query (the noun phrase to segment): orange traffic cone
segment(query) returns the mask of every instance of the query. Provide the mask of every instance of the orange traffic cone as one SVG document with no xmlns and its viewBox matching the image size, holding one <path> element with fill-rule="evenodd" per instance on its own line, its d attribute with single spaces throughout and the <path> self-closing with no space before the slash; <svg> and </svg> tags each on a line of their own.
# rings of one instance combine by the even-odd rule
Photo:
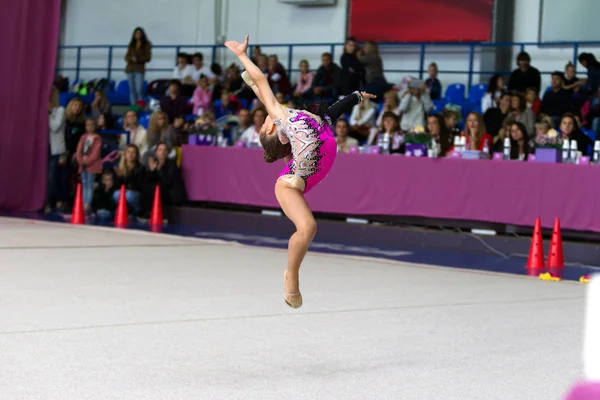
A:
<svg viewBox="0 0 600 400">
<path fill-rule="evenodd" d="M 528 260 L 526 267 L 528 276 L 533 276 L 538 277 L 543 270 L 544 266 L 543 243 L 540 218 L 536 218 Z"/>
<path fill-rule="evenodd" d="M 562 241 L 559 218 L 556 218 L 554 225 L 549 253 L 547 264 L 547 268 L 550 275 L 554 278 L 562 278 L 562 274 L 564 267 L 564 263 Z"/>
<path fill-rule="evenodd" d="M 126 228 L 128 225 L 128 211 L 126 197 L 126 190 L 125 185 L 122 185 L 120 191 L 120 195 L 115 216 L 115 226 L 119 228 Z"/>
<path fill-rule="evenodd" d="M 85 224 L 85 217 L 83 201 L 82 196 L 82 186 L 79 182 L 77 186 L 76 194 L 71 220 L 71 224 Z"/>
<path fill-rule="evenodd" d="M 152 231 L 155 232 L 159 231 L 162 226 L 163 222 L 163 214 L 161 198 L 160 187 L 161 186 L 157 185 L 155 191 L 152 210 L 151 211 L 151 215 L 149 223 Z"/>
</svg>

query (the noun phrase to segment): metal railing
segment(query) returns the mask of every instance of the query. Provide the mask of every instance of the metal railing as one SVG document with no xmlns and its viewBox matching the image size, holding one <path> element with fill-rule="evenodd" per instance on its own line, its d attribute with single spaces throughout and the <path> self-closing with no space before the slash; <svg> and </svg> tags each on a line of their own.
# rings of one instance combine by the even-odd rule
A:
<svg viewBox="0 0 600 400">
<path fill-rule="evenodd" d="M 600 47 L 600 41 L 596 42 L 508 42 L 504 43 L 486 42 L 461 43 L 455 42 L 421 43 L 380 43 L 379 47 L 383 50 L 394 47 L 405 48 L 419 48 L 419 53 L 418 57 L 419 63 L 418 69 L 384 69 L 384 73 L 402 73 L 417 74 L 422 79 L 427 70 L 425 59 L 428 48 L 457 48 L 465 49 L 468 53 L 468 70 L 442 70 L 438 72 L 445 74 L 466 74 L 468 78 L 468 88 L 473 84 L 473 78 L 474 74 L 489 75 L 497 73 L 508 74 L 512 71 L 493 71 L 475 70 L 474 66 L 476 54 L 484 49 L 503 47 L 517 47 L 524 52 L 528 46 L 535 46 L 539 48 L 572 49 L 573 61 L 576 61 L 581 47 Z M 62 51 L 76 49 L 75 62 L 75 67 L 57 67 L 57 72 L 75 71 L 75 80 L 79 80 L 81 71 L 104 72 L 103 77 L 110 79 L 113 71 L 122 71 L 123 67 L 117 68 L 113 67 L 114 49 L 126 49 L 128 45 L 67 45 L 58 47 L 59 59 Z M 263 48 L 287 48 L 287 64 L 288 74 L 299 70 L 293 67 L 293 61 L 294 51 L 299 48 L 328 48 L 335 61 L 336 48 L 342 47 L 344 43 L 284 43 L 280 44 L 256 44 L 250 47 L 250 51 L 256 46 Z M 106 68 L 90 68 L 82 67 L 82 53 L 83 49 L 107 49 Z M 160 49 L 174 49 L 173 58 L 185 48 L 204 49 L 209 50 L 211 55 L 211 62 L 216 62 L 219 49 L 224 49 L 224 45 L 153 45 L 153 50 Z M 148 67 L 146 72 L 172 72 L 173 68 L 158 68 Z M 540 71 L 545 74 L 553 71 Z"/>
</svg>

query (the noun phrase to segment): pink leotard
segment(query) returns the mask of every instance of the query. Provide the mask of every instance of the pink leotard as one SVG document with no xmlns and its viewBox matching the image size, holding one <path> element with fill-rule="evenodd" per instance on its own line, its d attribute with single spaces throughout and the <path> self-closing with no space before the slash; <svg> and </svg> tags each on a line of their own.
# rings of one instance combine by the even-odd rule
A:
<svg viewBox="0 0 600 400">
<path fill-rule="evenodd" d="M 292 159 L 280 173 L 279 178 L 292 175 L 304 180 L 305 184 L 304 193 L 306 193 L 322 181 L 331 169 L 335 160 L 337 149 L 336 141 L 331 129 L 328 118 L 324 119 L 306 111 L 293 109 L 287 109 L 286 116 L 281 119 L 273 119 L 277 126 L 279 139 L 283 143 L 290 143 L 292 150 Z"/>
</svg>

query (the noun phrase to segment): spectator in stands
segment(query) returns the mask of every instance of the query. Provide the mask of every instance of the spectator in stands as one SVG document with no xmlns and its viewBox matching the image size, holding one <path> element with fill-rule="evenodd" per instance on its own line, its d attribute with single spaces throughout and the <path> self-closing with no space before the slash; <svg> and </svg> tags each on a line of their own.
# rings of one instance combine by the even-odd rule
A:
<svg viewBox="0 0 600 400">
<path fill-rule="evenodd" d="M 210 111 L 212 108 L 212 93 L 210 89 L 209 83 L 209 79 L 205 76 L 201 76 L 198 81 L 197 86 L 195 90 L 192 98 L 193 110 L 193 114 L 197 116 L 201 116 L 204 111 Z"/>
<path fill-rule="evenodd" d="M 453 137 L 449 129 L 446 124 L 443 115 L 437 114 L 427 116 L 427 131 L 432 137 L 439 145 L 440 150 L 437 156 L 442 157 L 447 156 L 451 149 L 453 145 Z"/>
<path fill-rule="evenodd" d="M 366 96 L 362 101 L 353 107 L 349 121 L 351 128 L 352 136 L 361 141 L 365 140 L 369 135 L 370 129 L 375 126 L 376 118 L 376 107 Z"/>
<path fill-rule="evenodd" d="M 117 188 L 125 184 L 126 192 L 126 200 L 128 205 L 133 212 L 132 214 L 137 215 L 140 209 L 140 194 L 143 187 L 144 179 L 144 168 L 140 162 L 140 156 L 139 149 L 134 145 L 128 145 L 117 167 L 114 168 L 118 179 Z M 118 203 L 120 192 L 116 190 L 113 195 L 113 200 Z"/>
<path fill-rule="evenodd" d="M 239 141 L 241 134 L 252 126 L 252 121 L 251 114 L 250 110 L 246 109 L 241 109 L 238 114 L 239 124 L 231 129 L 231 143 L 235 143 Z"/>
<path fill-rule="evenodd" d="M 113 130 L 115 127 L 115 121 L 113 116 L 112 113 L 104 113 L 100 115 L 99 114 L 97 121 L 98 127 L 98 131 L 107 130 Z"/>
<path fill-rule="evenodd" d="M 106 223 L 112 220 L 114 212 L 116 208 L 116 203 L 114 199 L 114 194 L 116 190 L 114 172 L 108 169 L 103 171 L 101 179 L 101 183 L 94 191 L 92 203 L 92 211 L 96 213 L 97 218 L 99 223 Z"/>
<path fill-rule="evenodd" d="M 189 108 L 188 103 L 186 98 L 180 95 L 181 84 L 179 80 L 174 79 L 169 82 L 169 94 L 162 97 L 160 102 L 160 106 L 161 110 L 167 114 L 170 123 L 178 116 L 185 116 Z"/>
<path fill-rule="evenodd" d="M 213 63 L 211 66 L 211 70 L 215 75 L 215 79 L 211 80 L 212 84 L 211 88 L 213 93 L 213 97 L 212 98 L 214 102 L 221 97 L 223 90 L 224 80 L 223 71 L 221 65 L 217 63 Z"/>
<path fill-rule="evenodd" d="M 145 70 L 145 64 L 151 61 L 152 50 L 152 46 L 146 35 L 145 31 L 140 27 L 136 27 L 133 33 L 126 53 L 125 60 L 127 63 L 125 70 L 128 79 L 129 85 L 130 104 L 135 104 L 139 101 L 143 101 L 143 86 Z"/>
<path fill-rule="evenodd" d="M 572 95 L 567 90 L 563 89 L 563 82 L 564 76 L 559 70 L 552 73 L 551 89 L 545 93 L 542 101 L 541 112 L 552 117 L 554 127 L 558 126 L 561 116 L 567 112 L 571 111 L 571 103 Z"/>
<path fill-rule="evenodd" d="M 263 54 L 261 50 L 261 46 L 257 46 L 259 45 L 252 47 L 252 58 L 251 58 L 254 64 L 258 65 L 258 59 L 260 55 L 264 55 Z"/>
<path fill-rule="evenodd" d="M 482 115 L 474 111 L 467 115 L 465 130 L 461 135 L 466 138 L 466 145 L 468 150 L 476 150 L 483 151 L 487 147 L 489 152 L 491 153 L 493 141 L 491 135 L 487 134 L 484 121 Z"/>
<path fill-rule="evenodd" d="M 565 70 L 563 84 L 563 89 L 572 93 L 579 90 L 579 88 L 583 82 L 583 81 L 576 77 L 575 65 L 570 62 L 565 66 Z"/>
<path fill-rule="evenodd" d="M 347 37 L 344 48 L 344 52 L 340 59 L 342 69 L 341 84 L 341 95 L 348 95 L 360 89 L 363 83 L 365 72 L 364 68 L 357 56 L 358 48 L 356 41 L 354 37 Z"/>
<path fill-rule="evenodd" d="M 543 120 L 542 120 L 536 123 L 536 136 L 546 136 L 548 133 L 552 128 L 551 121 Z"/>
<path fill-rule="evenodd" d="M 511 105 L 512 97 L 509 93 L 505 92 L 495 104 L 498 105 L 488 109 L 483 116 L 485 124 L 487 131 L 491 136 L 495 138 L 498 134 L 502 126 L 505 119 L 511 112 Z"/>
<path fill-rule="evenodd" d="M 194 68 L 189 62 L 189 55 L 185 53 L 177 53 L 177 64 L 174 68 L 172 78 L 178 80 L 182 83 L 187 84 L 191 84 L 194 82 L 192 78 L 194 72 Z"/>
<path fill-rule="evenodd" d="M 579 55 L 578 59 L 582 66 L 587 69 L 587 79 L 585 83 L 586 88 L 588 92 L 593 94 L 596 93 L 600 85 L 600 63 L 593 54 L 589 53 L 583 53 Z"/>
<path fill-rule="evenodd" d="M 79 98 L 74 98 L 68 103 L 65 111 L 66 121 L 65 133 L 67 152 L 69 157 L 72 157 L 75 152 L 80 139 L 85 131 L 85 123 L 84 102 Z"/>
<path fill-rule="evenodd" d="M 400 153 L 404 154 L 405 150 L 405 134 L 400 131 L 399 122 L 399 117 L 394 113 L 390 111 L 386 111 L 383 116 L 382 129 L 377 133 L 373 134 L 372 130 L 367 143 L 370 145 L 380 145 L 380 143 L 388 143 L 388 150 L 390 154 L 396 153 Z"/>
<path fill-rule="evenodd" d="M 532 152 L 532 148 L 530 145 L 530 141 L 528 132 L 526 126 L 521 122 L 514 121 L 510 126 L 510 140 L 511 144 L 510 153 L 510 159 L 514 160 L 525 161 L 528 159 L 528 155 Z"/>
<path fill-rule="evenodd" d="M 355 146 L 359 146 L 359 142 L 355 138 L 349 137 L 350 127 L 348 121 L 342 118 L 337 121 L 334 128 L 336 138 L 337 148 L 337 152 L 349 153 L 349 148 Z"/>
<path fill-rule="evenodd" d="M 458 117 L 455 111 L 450 109 L 444 109 L 442 114 L 446 125 L 450 131 L 450 134 L 453 141 L 455 136 L 459 136 L 461 133 L 460 129 L 458 126 Z"/>
<path fill-rule="evenodd" d="M 123 129 L 129 132 L 129 143 L 134 144 L 139 150 L 143 155 L 148 149 L 148 137 L 146 129 L 143 126 L 139 125 L 137 113 L 133 110 L 128 110 L 125 114 L 123 118 Z M 126 144 L 126 135 L 121 135 L 121 148 L 125 148 Z"/>
<path fill-rule="evenodd" d="M 211 70 L 209 66 L 205 65 L 203 61 L 203 53 L 197 52 L 192 55 L 191 76 L 191 80 L 194 82 L 198 82 L 202 76 L 206 77 L 211 84 L 214 84 L 214 82 L 210 82 L 215 79 L 215 74 Z"/>
<path fill-rule="evenodd" d="M 266 109 L 260 107 L 253 110 L 252 117 L 253 125 L 243 132 L 243 133 L 239 140 L 247 147 L 252 147 L 261 146 L 260 141 L 260 130 L 265 122 L 267 115 Z"/>
<path fill-rule="evenodd" d="M 415 125 L 425 125 L 425 118 L 426 114 L 432 111 L 434 107 L 432 100 L 426 90 L 425 85 L 421 80 L 414 79 L 409 82 L 409 88 L 402 96 L 400 104 L 400 112 L 402 113 L 401 128 L 404 132 L 412 130 Z"/>
<path fill-rule="evenodd" d="M 362 90 L 380 97 L 390 88 L 383 74 L 383 63 L 376 43 L 368 40 L 359 51 L 358 57 L 365 70 L 365 84 Z"/>
<path fill-rule="evenodd" d="M 489 79 L 487 91 L 483 97 L 481 103 L 481 111 L 484 115 L 488 109 L 493 108 L 497 108 L 503 93 L 505 92 L 504 81 L 503 76 L 496 74 Z"/>
<path fill-rule="evenodd" d="M 383 107 L 376 121 L 376 126 L 381 129 L 383 116 L 387 111 L 395 113 L 400 118 L 400 106 L 399 102 L 398 93 L 394 90 L 388 90 L 384 95 L 384 102 Z"/>
<path fill-rule="evenodd" d="M 511 113 L 515 121 L 523 123 L 527 129 L 527 133 L 529 137 L 533 137 L 535 133 L 535 125 L 536 119 L 535 115 L 531 109 L 527 107 L 527 103 L 525 97 L 522 93 L 516 93 L 512 95 L 511 104 Z"/>
<path fill-rule="evenodd" d="M 183 139 L 183 132 L 185 121 L 184 117 L 180 117 L 176 117 L 174 121 L 165 132 L 164 132 L 156 146 L 160 143 L 166 144 L 168 149 L 168 153 L 171 158 L 176 158 L 175 148 L 181 147 Z"/>
<path fill-rule="evenodd" d="M 433 62 L 428 66 L 428 71 L 429 77 L 425 82 L 427 90 L 432 100 L 437 100 L 441 98 L 442 92 L 442 87 L 441 83 L 438 78 L 438 68 L 437 63 Z"/>
<path fill-rule="evenodd" d="M 527 104 L 527 105 L 533 112 L 536 117 L 539 113 L 541 108 L 541 101 L 537 93 L 534 88 L 528 88 L 526 91 L 525 96 Z"/>
<path fill-rule="evenodd" d="M 94 99 L 91 105 L 91 116 L 97 119 L 100 115 L 111 112 L 111 105 L 106 96 L 105 92 L 103 90 L 99 90 L 94 93 Z"/>
<path fill-rule="evenodd" d="M 586 156 L 589 155 L 589 149 L 593 147 L 594 144 L 590 137 L 582 132 L 578 123 L 575 115 L 571 113 L 565 113 L 562 117 L 560 121 L 559 128 L 561 137 L 565 139 L 574 140 L 576 141 L 578 150 L 581 154 Z"/>
<path fill-rule="evenodd" d="M 511 125 L 515 122 L 512 116 L 509 114 L 504 120 L 500 129 L 495 137 L 493 137 L 493 146 L 494 152 L 503 152 L 504 145 L 504 141 L 506 138 L 510 138 Z"/>
<path fill-rule="evenodd" d="M 530 65 L 531 61 L 530 55 L 526 52 L 520 52 L 517 57 L 517 63 L 519 67 L 513 71 L 510 77 L 508 88 L 509 92 L 518 92 L 525 93 L 526 89 L 532 87 L 539 93 L 541 88 L 541 76 L 539 70 Z"/>
<path fill-rule="evenodd" d="M 145 165 L 149 154 L 153 152 L 155 147 L 161 139 L 165 136 L 169 126 L 168 118 L 164 112 L 154 112 L 150 118 L 147 134 L 147 146 L 143 153 L 140 148 L 136 146 L 136 148 L 141 155 L 142 155 L 142 159 Z"/>
<path fill-rule="evenodd" d="M 266 74 L 268 74 L 268 60 L 267 56 L 263 54 L 260 54 L 256 56 L 256 64 L 261 71 Z"/>
<path fill-rule="evenodd" d="M 287 72 L 283 66 L 279 61 L 277 55 L 269 55 L 268 64 L 268 71 L 267 78 L 270 85 L 274 93 L 280 92 L 287 96 L 291 93 L 291 86 L 289 78 Z"/>
<path fill-rule="evenodd" d="M 298 75 L 298 79 L 294 91 L 293 96 L 300 98 L 311 98 L 312 96 L 311 90 L 315 74 L 309 70 L 309 64 L 307 60 L 300 60 L 299 67 L 300 71 Z"/>
<path fill-rule="evenodd" d="M 185 199 L 185 189 L 180 168 L 177 166 L 176 161 L 168 157 L 169 152 L 167 143 L 159 142 L 154 153 L 149 159 L 148 164 L 148 171 L 145 177 L 144 194 L 142 198 L 145 204 L 143 208 L 149 217 L 149 212 L 152 208 L 152 204 L 155 188 L 159 184 L 161 200 L 163 206 L 181 205 Z"/>
<path fill-rule="evenodd" d="M 228 92 L 223 91 L 221 95 L 220 104 L 215 110 L 215 117 L 218 119 L 228 115 L 236 115 L 241 108 L 241 102 L 232 94 Z"/>
<path fill-rule="evenodd" d="M 313 93 L 316 97 L 337 98 L 341 92 L 341 83 L 342 71 L 339 66 L 332 62 L 332 57 L 330 53 L 324 53 L 321 58 L 322 64 L 317 71 L 313 81 Z"/>
<path fill-rule="evenodd" d="M 64 204 L 68 198 L 68 170 L 66 167 L 66 160 L 65 127 L 66 123 L 65 116 L 65 109 L 60 106 L 59 93 L 58 89 L 53 86 L 51 92 L 48 111 L 49 115 L 49 147 L 48 170 L 47 195 L 46 212 L 50 212 L 57 208 L 60 212 L 64 211 Z"/>
<path fill-rule="evenodd" d="M 224 90 L 242 98 L 246 98 L 248 96 L 239 96 L 244 87 L 244 83 L 242 78 L 239 66 L 233 63 L 226 69 L 225 75 L 225 79 L 223 85 L 223 90 Z"/>
<path fill-rule="evenodd" d="M 85 132 L 80 139 L 75 153 L 72 159 L 76 162 L 81 179 L 83 203 L 86 213 L 91 212 L 91 205 L 93 197 L 93 189 L 96 175 L 102 172 L 102 159 L 101 155 L 102 141 L 97 132 L 96 120 L 92 118 L 88 118 L 85 122 Z"/>
</svg>

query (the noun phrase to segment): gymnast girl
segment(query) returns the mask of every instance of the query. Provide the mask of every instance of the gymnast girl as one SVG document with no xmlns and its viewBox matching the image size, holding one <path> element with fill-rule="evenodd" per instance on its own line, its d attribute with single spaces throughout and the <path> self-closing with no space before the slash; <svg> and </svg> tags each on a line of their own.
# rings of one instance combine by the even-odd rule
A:
<svg viewBox="0 0 600 400">
<path fill-rule="evenodd" d="M 247 54 L 249 38 L 247 34 L 243 43 L 228 41 L 224 44 L 238 57 L 246 71 L 241 75 L 267 109 L 268 116 L 259 133 L 264 152 L 265 161 L 270 163 L 283 158 L 286 164 L 275 185 L 275 193 L 277 200 L 286 216 L 294 223 L 296 230 L 289 240 L 288 249 L 288 265 L 284 275 L 284 299 L 286 304 L 294 309 L 302 306 L 302 296 L 299 289 L 299 268 L 316 233 L 316 222 L 303 196 L 325 178 L 334 163 L 337 147 L 331 126 L 341 115 L 348 112 L 364 98 L 375 98 L 375 96 L 364 92 L 355 92 L 327 108 L 322 105 L 315 104 L 309 110 L 290 109 L 283 106 L 276 99 L 264 74 L 251 60 Z"/>
</svg>

